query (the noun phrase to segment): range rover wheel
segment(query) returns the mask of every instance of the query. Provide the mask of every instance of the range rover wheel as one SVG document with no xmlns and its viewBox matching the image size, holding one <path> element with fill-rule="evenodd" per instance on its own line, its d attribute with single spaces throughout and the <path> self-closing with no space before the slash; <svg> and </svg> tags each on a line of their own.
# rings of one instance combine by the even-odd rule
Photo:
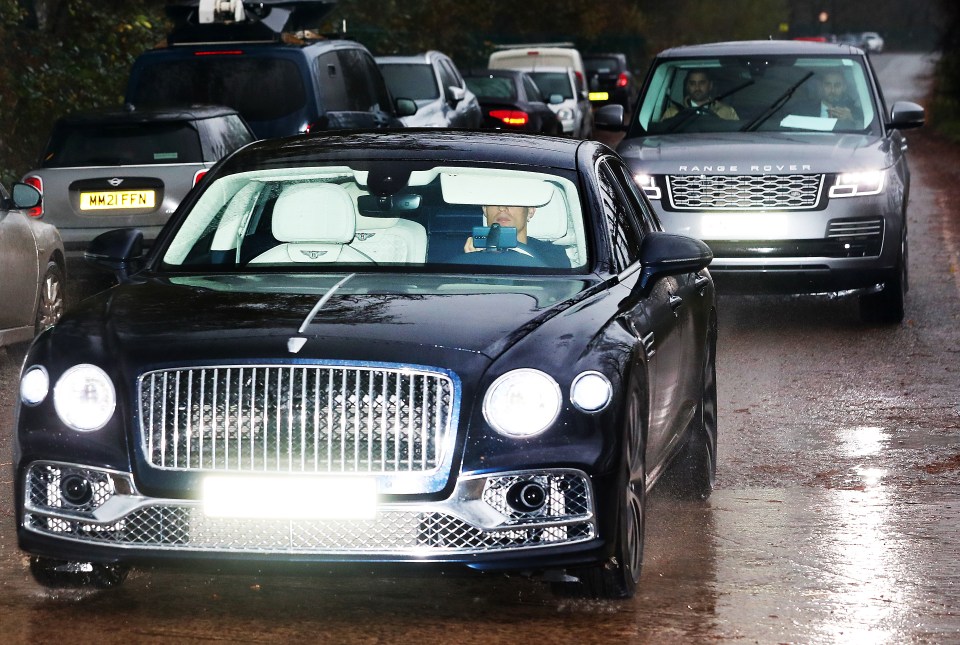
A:
<svg viewBox="0 0 960 645">
<path fill-rule="evenodd" d="M 859 297 L 860 317 L 863 322 L 885 324 L 898 324 L 902 322 L 905 316 L 904 301 L 908 286 L 907 262 L 908 258 L 906 242 L 904 241 L 902 247 L 900 258 L 897 268 L 892 271 L 882 290 L 875 293 L 864 294 Z"/>
<path fill-rule="evenodd" d="M 120 585 L 126 578 L 129 569 L 120 565 L 109 565 L 66 561 L 36 556 L 31 556 L 30 561 L 30 571 L 36 582 L 44 587 L 58 589 L 91 587 L 97 589 L 108 589 Z"/>
</svg>

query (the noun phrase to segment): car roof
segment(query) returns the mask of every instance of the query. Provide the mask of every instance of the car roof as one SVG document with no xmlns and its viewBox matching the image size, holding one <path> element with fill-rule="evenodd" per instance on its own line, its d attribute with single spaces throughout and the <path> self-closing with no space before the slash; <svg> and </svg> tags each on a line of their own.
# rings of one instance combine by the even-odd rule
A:
<svg viewBox="0 0 960 645">
<path fill-rule="evenodd" d="M 462 71 L 463 76 L 467 77 L 482 76 L 495 76 L 512 77 L 516 78 L 529 75 L 528 70 L 520 70 L 508 68 L 477 68 Z"/>
<path fill-rule="evenodd" d="M 396 160 L 404 162 L 428 161 L 451 162 L 511 163 L 571 170 L 575 169 L 578 150 L 581 146 L 605 148 L 605 144 L 595 141 L 508 132 L 484 131 L 463 132 L 438 130 L 434 128 L 412 128 L 389 132 L 352 131 L 329 132 L 276 139 L 263 140 L 250 144 L 229 159 L 224 166 L 224 172 L 233 172 L 251 165 L 269 163 L 273 168 L 287 159 L 292 163 L 302 163 L 304 157 L 321 162 L 348 162 L 352 160 Z"/>
<path fill-rule="evenodd" d="M 234 108 L 224 106 L 202 105 L 191 105 L 187 106 L 173 107 L 142 108 L 114 107 L 83 111 L 69 114 L 58 119 L 58 123 L 73 125 L 98 124 L 120 124 L 131 123 L 189 121 L 205 119 L 239 114 Z"/>
<path fill-rule="evenodd" d="M 450 58 L 438 50 L 431 50 L 429 51 L 406 55 L 398 55 L 376 56 L 375 59 L 377 63 L 383 63 L 387 64 L 396 63 L 412 63 L 429 64 L 433 58 Z"/>
<path fill-rule="evenodd" d="M 731 41 L 682 46 L 666 49 L 657 54 L 657 58 L 689 57 L 704 56 L 759 55 L 863 55 L 863 51 L 859 48 L 849 45 L 834 43 L 824 43 L 805 41 L 783 40 L 753 40 L 751 41 Z"/>
</svg>

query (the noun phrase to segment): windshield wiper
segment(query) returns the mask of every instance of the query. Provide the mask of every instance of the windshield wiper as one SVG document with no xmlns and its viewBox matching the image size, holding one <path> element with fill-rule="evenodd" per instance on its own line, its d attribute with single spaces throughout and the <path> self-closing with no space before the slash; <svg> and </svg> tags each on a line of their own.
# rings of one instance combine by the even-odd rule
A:
<svg viewBox="0 0 960 645">
<path fill-rule="evenodd" d="M 704 108 L 708 108 L 713 104 L 720 101 L 749 86 L 754 84 L 755 81 L 751 79 L 718 96 L 711 99 L 702 105 L 694 108 L 684 107 L 685 111 L 678 114 L 675 121 L 666 128 L 662 133 L 669 133 L 674 131 L 681 125 L 690 119 L 693 115 L 698 113 Z"/>
<path fill-rule="evenodd" d="M 792 96 L 796 90 L 815 73 L 811 71 L 804 75 L 801 79 L 791 86 L 781 95 L 764 111 L 740 129 L 742 132 L 754 131 L 780 109 Z"/>
</svg>

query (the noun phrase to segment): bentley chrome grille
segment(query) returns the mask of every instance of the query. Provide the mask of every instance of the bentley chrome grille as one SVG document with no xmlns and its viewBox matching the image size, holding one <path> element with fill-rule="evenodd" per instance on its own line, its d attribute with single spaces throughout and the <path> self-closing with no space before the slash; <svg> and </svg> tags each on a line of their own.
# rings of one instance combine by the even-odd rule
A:
<svg viewBox="0 0 960 645">
<path fill-rule="evenodd" d="M 754 210 L 791 210 L 815 208 L 818 203 L 823 182 L 823 175 L 817 174 L 809 175 L 794 174 L 786 175 L 671 175 L 666 178 L 670 202 L 675 209 L 704 211 L 723 210 L 749 211 Z"/>
<path fill-rule="evenodd" d="M 386 474 L 428 472 L 440 467 L 456 404 L 454 383 L 448 373 L 396 366 L 378 367 L 343 365 L 238 365 L 157 370 L 142 375 L 138 381 L 143 454 L 152 466 L 162 469 L 245 472 Z"/>
</svg>

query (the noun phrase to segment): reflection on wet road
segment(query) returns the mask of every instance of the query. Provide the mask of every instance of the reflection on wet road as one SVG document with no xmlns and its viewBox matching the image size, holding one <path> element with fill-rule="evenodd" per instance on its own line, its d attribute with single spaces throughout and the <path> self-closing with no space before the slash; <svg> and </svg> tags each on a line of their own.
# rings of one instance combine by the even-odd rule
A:
<svg viewBox="0 0 960 645">
<path fill-rule="evenodd" d="M 907 299 L 908 320 L 898 327 L 866 327 L 859 320 L 855 301 L 824 298 L 721 298 L 719 358 L 720 434 L 718 489 L 707 503 L 680 502 L 656 493 L 649 502 L 645 565 L 638 596 L 631 602 L 584 602 L 553 597 L 546 585 L 519 577 L 423 575 L 278 576 L 138 571 L 113 592 L 46 592 L 32 581 L 15 543 L 9 469 L 13 398 L 19 357 L 0 348 L 0 632 L 7 643 L 243 642 L 516 644 L 526 641 L 556 643 L 960 643 L 960 339 L 960 283 L 944 267 L 960 267 L 955 248 L 945 244 L 943 202 L 928 184 L 923 145 L 911 143 L 914 167 L 910 218 L 912 287 Z M 893 70 L 912 69 L 910 62 L 887 54 L 874 59 L 879 68 L 889 60 Z"/>
</svg>

